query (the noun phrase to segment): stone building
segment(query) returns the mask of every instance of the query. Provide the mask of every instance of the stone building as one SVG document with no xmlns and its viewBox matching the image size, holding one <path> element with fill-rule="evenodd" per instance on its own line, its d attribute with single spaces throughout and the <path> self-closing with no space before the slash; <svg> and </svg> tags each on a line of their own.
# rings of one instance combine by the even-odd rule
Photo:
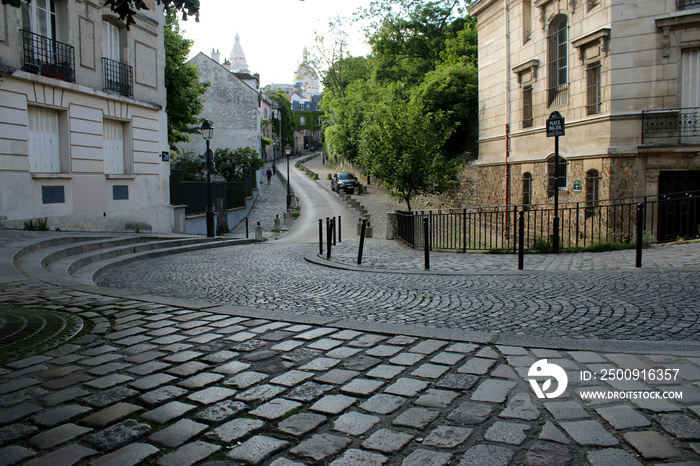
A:
<svg viewBox="0 0 700 466">
<path fill-rule="evenodd" d="M 700 189 L 700 0 L 478 0 L 470 6 L 470 13 L 478 19 L 479 60 L 479 157 L 473 169 L 479 205 L 505 205 L 551 203 L 554 192 L 554 138 L 546 137 L 546 121 L 555 110 L 565 118 L 565 136 L 560 137 L 560 201 L 589 201 Z"/>
<path fill-rule="evenodd" d="M 163 32 L 165 20 L 162 8 L 153 0 L 146 0 L 149 9 L 138 12 L 130 31 L 110 10 L 99 3 L 74 0 L 33 0 L 20 6 L 0 5 L 0 156 L 0 216 L 7 227 L 22 228 L 24 221 L 46 217 L 50 228 L 69 230 L 131 230 L 169 232 L 173 227 L 173 209 L 169 202 L 169 173 L 167 133 Z"/>
</svg>

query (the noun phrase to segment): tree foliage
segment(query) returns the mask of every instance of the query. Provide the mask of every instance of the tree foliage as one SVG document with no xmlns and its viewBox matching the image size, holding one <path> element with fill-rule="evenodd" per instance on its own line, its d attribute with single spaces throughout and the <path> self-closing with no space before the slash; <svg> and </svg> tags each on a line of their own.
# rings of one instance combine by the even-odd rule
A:
<svg viewBox="0 0 700 466">
<path fill-rule="evenodd" d="M 288 144 L 292 147 L 294 147 L 294 133 L 295 127 L 292 112 L 292 106 L 291 102 L 283 91 L 280 90 L 275 93 L 268 96 L 279 108 L 281 112 L 281 117 L 274 116 L 270 119 L 273 132 L 279 137 L 280 125 L 281 123 L 281 143 L 283 148 Z"/>
<path fill-rule="evenodd" d="M 181 142 L 190 142 L 190 134 L 196 133 L 199 129 L 199 120 L 197 116 L 203 111 L 203 95 L 210 83 L 200 83 L 196 67 L 187 63 L 187 58 L 193 41 L 184 38 L 181 33 L 175 11 L 169 8 L 166 13 L 166 24 L 164 32 L 165 55 L 166 59 L 165 70 L 165 84 L 167 95 L 166 112 L 168 116 L 168 142 L 172 151 L 176 150 L 176 145 Z"/>
<path fill-rule="evenodd" d="M 243 175 L 258 170 L 263 167 L 264 161 L 255 149 L 248 147 L 233 150 L 229 149 L 216 149 L 214 156 L 215 173 L 221 175 L 227 182 L 242 181 Z"/>
</svg>

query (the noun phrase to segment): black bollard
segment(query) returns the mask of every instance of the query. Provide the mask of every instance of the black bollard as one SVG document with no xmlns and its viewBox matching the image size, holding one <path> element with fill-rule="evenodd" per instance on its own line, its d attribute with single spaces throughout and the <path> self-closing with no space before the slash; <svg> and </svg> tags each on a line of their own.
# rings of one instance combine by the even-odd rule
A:
<svg viewBox="0 0 700 466">
<path fill-rule="evenodd" d="M 524 212 L 522 209 L 519 213 L 518 238 L 518 270 L 524 270 Z"/>
<path fill-rule="evenodd" d="M 331 220 L 333 236 L 333 244 L 335 247 L 336 243 L 336 217 L 332 217 L 334 218 Z"/>
<path fill-rule="evenodd" d="M 338 232 L 338 242 L 342 242 L 342 230 L 341 226 L 342 226 L 341 220 L 341 216 L 338 216 L 338 228 L 337 226 Z"/>
<path fill-rule="evenodd" d="M 362 225 L 361 230 L 359 247 L 357 264 L 361 266 L 363 250 L 365 235 L 366 231 L 367 221 L 366 219 L 362 219 Z"/>
<path fill-rule="evenodd" d="M 323 255 L 323 220 L 319 218 L 319 255 Z"/>
<path fill-rule="evenodd" d="M 327 252 L 327 259 L 330 260 L 331 258 L 331 249 L 332 235 L 330 219 L 328 218 L 327 217 L 326 226 L 326 230 Z"/>
<path fill-rule="evenodd" d="M 425 270 L 430 270 L 430 260 L 429 256 L 430 246 L 430 241 L 429 220 L 427 216 L 423 218 L 424 234 L 424 254 Z"/>
<path fill-rule="evenodd" d="M 247 216 L 246 218 L 246 239 L 250 238 L 249 237 L 249 220 Z"/>
<path fill-rule="evenodd" d="M 644 219 L 644 203 L 637 203 L 637 218 L 636 251 L 636 267 L 641 269 L 642 265 L 642 253 L 643 241 Z"/>
</svg>

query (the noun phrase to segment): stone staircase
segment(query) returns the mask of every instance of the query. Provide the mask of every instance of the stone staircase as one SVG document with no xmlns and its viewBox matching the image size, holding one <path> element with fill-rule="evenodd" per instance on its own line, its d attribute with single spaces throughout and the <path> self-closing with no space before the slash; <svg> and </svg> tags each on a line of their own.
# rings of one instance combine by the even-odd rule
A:
<svg viewBox="0 0 700 466">
<path fill-rule="evenodd" d="M 101 276 L 115 267 L 141 260 L 192 251 L 253 243 L 253 239 L 210 238 L 198 236 L 166 236 L 131 234 L 47 234 L 48 239 L 28 241 L 0 250 L 0 264 L 3 268 L 0 274 L 5 281 L 20 280 L 26 277 L 33 278 L 50 284 L 62 286 L 94 285 Z"/>
</svg>

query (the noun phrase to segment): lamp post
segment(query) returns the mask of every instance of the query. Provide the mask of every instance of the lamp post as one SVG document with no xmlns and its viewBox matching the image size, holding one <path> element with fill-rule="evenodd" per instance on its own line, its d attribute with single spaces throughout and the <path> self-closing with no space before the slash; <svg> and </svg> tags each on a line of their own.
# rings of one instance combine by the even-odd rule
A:
<svg viewBox="0 0 700 466">
<path fill-rule="evenodd" d="M 287 210 L 291 209 L 291 201 L 290 180 L 290 156 L 292 151 L 291 148 L 289 144 L 287 144 L 285 148 L 285 152 L 287 157 Z"/>
<path fill-rule="evenodd" d="M 207 237 L 215 237 L 214 212 L 211 178 L 211 173 L 213 162 L 213 154 L 210 148 L 210 140 L 213 135 L 214 126 L 207 120 L 204 120 L 200 129 L 202 136 L 206 142 L 206 151 L 205 155 L 206 159 L 207 183 L 207 204 L 206 217 Z"/>
<path fill-rule="evenodd" d="M 278 122 L 278 137 L 280 142 L 279 143 L 277 147 L 281 154 L 281 143 L 282 139 L 281 128 L 281 111 L 279 107 L 275 107 L 274 109 L 273 107 L 273 113 L 276 118 L 277 118 Z M 276 153 L 274 157 L 273 170 L 273 174 L 277 173 L 276 172 Z"/>
</svg>

